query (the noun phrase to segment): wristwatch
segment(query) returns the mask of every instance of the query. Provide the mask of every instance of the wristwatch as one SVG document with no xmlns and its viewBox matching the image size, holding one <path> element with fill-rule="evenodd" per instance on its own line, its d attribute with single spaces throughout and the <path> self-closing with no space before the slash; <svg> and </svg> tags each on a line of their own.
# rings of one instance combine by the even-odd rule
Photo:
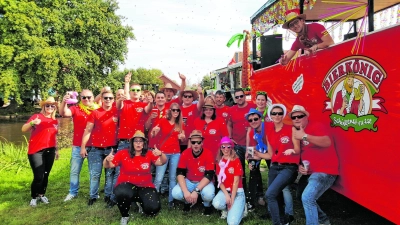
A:
<svg viewBox="0 0 400 225">
<path fill-rule="evenodd" d="M 302 138 L 303 141 L 307 141 L 307 139 L 308 135 L 306 133 Z"/>
<path fill-rule="evenodd" d="M 199 190 L 196 186 L 195 191 L 196 192 L 199 194 L 200 194 L 200 188 Z"/>
</svg>

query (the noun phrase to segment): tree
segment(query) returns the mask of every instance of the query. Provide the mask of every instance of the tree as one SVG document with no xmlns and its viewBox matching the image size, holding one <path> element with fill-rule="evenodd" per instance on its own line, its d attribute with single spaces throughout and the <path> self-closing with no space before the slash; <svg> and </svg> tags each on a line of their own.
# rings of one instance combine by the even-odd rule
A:
<svg viewBox="0 0 400 225">
<path fill-rule="evenodd" d="M 123 88 L 124 80 L 125 75 L 130 71 L 132 72 L 131 83 L 135 83 L 143 85 L 149 85 L 147 84 L 157 85 L 161 86 L 164 83 L 159 78 L 163 73 L 161 70 L 153 68 L 154 69 L 137 68 L 139 69 L 126 69 L 122 71 L 113 71 L 110 75 L 110 79 L 104 81 L 103 85 L 107 85 L 109 86 L 114 90 L 118 89 L 119 88 Z M 151 89 L 151 85 L 150 87 L 147 87 L 147 89 Z"/>
<path fill-rule="evenodd" d="M 34 1 L 26 0 L 0 0 L 0 90 L 6 100 L 10 95 L 14 97 L 18 103 L 22 103 L 21 96 L 32 93 L 33 89 L 37 94 L 40 89 L 42 97 L 46 97 L 51 89 L 62 93 L 68 90 L 81 90 L 82 88 L 99 89 L 105 80 L 112 79 L 111 72 L 117 69 L 118 65 L 124 61 L 127 50 L 127 41 L 134 38 L 131 27 L 122 25 L 122 17 L 115 14 L 118 7 L 117 0 L 88 0 L 84 1 L 72 0 L 38 0 Z"/>
<path fill-rule="evenodd" d="M 201 82 L 201 86 L 203 90 L 209 90 L 214 88 L 214 85 L 210 75 L 205 75 L 202 80 Z"/>
</svg>

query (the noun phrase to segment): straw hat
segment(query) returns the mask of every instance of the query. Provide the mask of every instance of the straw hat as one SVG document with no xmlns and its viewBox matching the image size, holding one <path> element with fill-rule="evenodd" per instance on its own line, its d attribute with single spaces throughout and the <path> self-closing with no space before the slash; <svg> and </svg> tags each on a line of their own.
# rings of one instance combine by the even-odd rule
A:
<svg viewBox="0 0 400 225">
<path fill-rule="evenodd" d="M 183 99 L 183 95 L 186 93 L 191 93 L 193 97 L 193 101 L 198 99 L 198 97 L 199 97 L 197 92 L 194 90 L 189 89 L 185 89 L 185 90 L 180 92 L 180 96 L 182 100 Z"/>
<path fill-rule="evenodd" d="M 203 108 L 211 108 L 215 109 L 215 103 L 214 99 L 210 96 L 207 96 L 204 103 Z"/>
<path fill-rule="evenodd" d="M 293 109 L 292 110 L 289 114 L 290 118 L 291 117 L 293 113 L 298 112 L 303 112 L 307 117 L 309 116 L 309 112 L 305 110 L 305 108 L 303 106 L 299 105 L 294 105 Z"/>
<path fill-rule="evenodd" d="M 142 131 L 138 130 L 137 130 L 134 135 L 133 134 L 132 140 L 135 138 L 142 138 L 142 139 L 147 141 L 147 139 Z"/>
<path fill-rule="evenodd" d="M 190 135 L 188 139 L 191 140 L 189 139 L 195 138 L 199 138 L 204 139 L 203 135 L 202 137 L 202 132 L 198 130 L 193 130 Z"/>
<path fill-rule="evenodd" d="M 169 83 L 166 83 L 164 87 L 159 90 L 163 92 L 164 92 L 165 89 L 171 89 L 173 92 L 175 96 L 178 90 L 172 87 L 173 86 Z"/>
<path fill-rule="evenodd" d="M 286 11 L 285 22 L 282 26 L 282 28 L 287 29 L 289 29 L 289 23 L 298 18 L 301 19 L 305 20 L 306 18 L 306 14 L 300 14 L 300 9 L 292 9 L 294 10 L 290 10 Z"/>
<path fill-rule="evenodd" d="M 41 101 L 40 103 L 40 107 L 42 107 L 46 105 L 47 104 L 52 105 L 56 105 L 57 108 L 58 106 L 58 102 L 55 101 L 54 97 L 48 97 L 45 101 Z"/>
</svg>

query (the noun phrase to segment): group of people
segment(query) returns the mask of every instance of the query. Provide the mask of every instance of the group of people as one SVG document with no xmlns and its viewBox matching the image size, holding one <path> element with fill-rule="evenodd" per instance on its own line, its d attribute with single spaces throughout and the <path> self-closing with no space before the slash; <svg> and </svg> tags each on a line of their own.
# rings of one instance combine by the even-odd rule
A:
<svg viewBox="0 0 400 225">
<path fill-rule="evenodd" d="M 32 116 L 22 128 L 23 131 L 31 131 L 28 154 L 34 177 L 31 187 L 31 206 L 36 206 L 38 202 L 50 203 L 45 195 L 49 176 L 54 160 L 58 158 L 58 152 L 56 140 L 57 129 L 56 110 L 64 117 L 72 117 L 74 128 L 71 160 L 69 193 L 63 201 L 69 201 L 78 196 L 80 173 L 84 159 L 87 158 L 90 172 L 90 185 L 88 205 L 93 205 L 99 198 L 100 177 L 104 167 L 106 180 L 104 191 L 104 199 L 108 207 L 118 206 L 122 217 L 121 224 L 128 224 L 130 206 L 134 201 L 139 207 L 140 211 L 148 215 L 156 215 L 161 208 L 160 193 L 165 174 L 168 169 L 168 207 L 175 208 L 175 200 L 184 202 L 183 211 L 187 212 L 201 199 L 204 206 L 204 215 L 210 215 L 214 208 L 221 210 L 221 218 L 226 219 L 228 224 L 239 224 L 246 213 L 259 206 L 270 216 L 273 224 L 289 224 L 293 219 L 293 201 L 289 186 L 297 179 L 298 173 L 302 174 L 298 186 L 298 194 L 301 198 L 306 217 L 307 224 L 330 224 L 328 217 L 320 208 L 316 201 L 334 182 L 338 174 L 338 160 L 331 135 L 325 126 L 309 119 L 310 114 L 303 106 L 295 105 L 289 113 L 284 104 L 274 104 L 267 106 L 268 99 L 266 91 L 256 92 L 255 104 L 246 100 L 244 91 L 240 88 L 234 91 L 235 105 L 231 107 L 224 105 L 225 99 L 224 91 L 218 91 L 213 95 L 205 98 L 202 89 L 186 90 L 185 75 L 179 74 L 182 84 L 177 98 L 178 90 L 167 84 L 158 93 L 142 92 L 140 84 L 130 84 L 131 74 L 125 76 L 124 89 L 118 89 L 115 94 L 106 86 L 96 98 L 91 91 L 86 89 L 80 93 L 80 103 L 73 105 L 66 104 L 72 96 L 67 92 L 60 104 L 51 97 L 41 103 L 42 111 Z M 294 30 L 304 25 L 305 15 L 297 15 L 286 22 L 284 26 Z M 261 160 L 266 160 L 269 170 L 266 192 L 263 187 L 260 169 Z M 293 126 L 282 123 L 287 113 L 292 121 Z M 247 186 L 245 170 L 247 164 L 250 171 L 250 175 Z M 282 65 L 291 57 L 290 53 L 281 59 Z M 318 44 L 325 42 L 323 37 L 317 42 L 315 51 L 319 48 Z M 155 178 L 151 176 L 155 169 Z"/>
</svg>

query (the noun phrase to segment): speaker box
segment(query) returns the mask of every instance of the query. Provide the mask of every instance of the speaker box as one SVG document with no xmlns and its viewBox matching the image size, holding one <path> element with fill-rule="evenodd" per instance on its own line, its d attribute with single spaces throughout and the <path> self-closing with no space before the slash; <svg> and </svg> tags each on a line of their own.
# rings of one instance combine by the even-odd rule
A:
<svg viewBox="0 0 400 225">
<path fill-rule="evenodd" d="M 282 45 L 282 34 L 278 34 L 274 35 L 262 36 L 260 41 L 261 47 L 261 68 L 264 68 L 269 66 L 274 65 L 281 56 L 283 54 Z"/>
</svg>

